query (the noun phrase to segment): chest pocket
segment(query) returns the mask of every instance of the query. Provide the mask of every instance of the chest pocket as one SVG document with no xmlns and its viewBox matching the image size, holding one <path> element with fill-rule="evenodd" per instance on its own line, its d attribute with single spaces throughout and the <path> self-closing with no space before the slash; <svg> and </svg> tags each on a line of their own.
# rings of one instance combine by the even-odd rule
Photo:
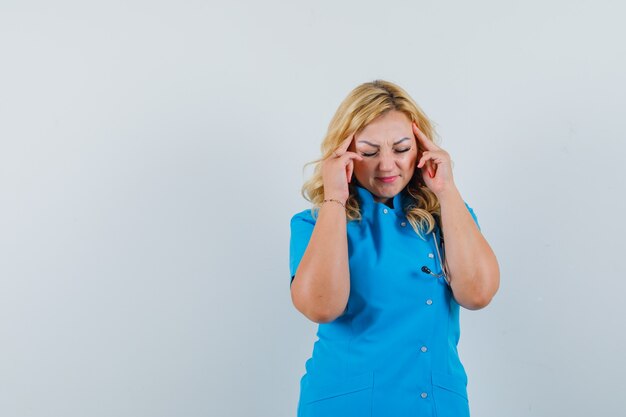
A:
<svg viewBox="0 0 626 417">
<path fill-rule="evenodd" d="M 440 268 L 433 246 L 432 235 L 426 235 L 426 240 L 422 240 L 413 230 L 410 226 L 393 228 L 376 233 L 372 228 L 366 226 L 349 228 L 348 239 L 350 277 L 351 285 L 351 304 L 355 306 L 362 302 L 369 302 L 377 306 L 394 305 L 403 299 L 412 300 L 422 296 L 426 292 L 430 292 L 437 283 L 435 278 L 421 270 L 422 266 L 426 266 L 437 273 Z"/>
</svg>

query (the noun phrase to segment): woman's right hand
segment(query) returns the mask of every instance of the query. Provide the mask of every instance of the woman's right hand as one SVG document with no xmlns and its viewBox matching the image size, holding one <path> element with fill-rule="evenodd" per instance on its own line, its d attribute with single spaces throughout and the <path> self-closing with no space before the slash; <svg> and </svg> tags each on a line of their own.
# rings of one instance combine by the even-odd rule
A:
<svg viewBox="0 0 626 417">
<path fill-rule="evenodd" d="M 349 196 L 349 190 L 348 186 L 353 172 L 355 159 L 362 161 L 363 157 L 354 152 L 347 150 L 355 134 L 350 134 L 330 156 L 322 161 L 322 166 L 321 170 L 324 189 L 324 199 L 336 199 L 345 204 Z"/>
</svg>

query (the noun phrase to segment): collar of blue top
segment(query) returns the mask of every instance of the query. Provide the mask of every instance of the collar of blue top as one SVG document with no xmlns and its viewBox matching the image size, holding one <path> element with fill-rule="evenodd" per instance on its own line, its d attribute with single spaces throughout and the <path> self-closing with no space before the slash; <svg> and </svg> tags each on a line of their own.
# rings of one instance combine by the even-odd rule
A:
<svg viewBox="0 0 626 417">
<path fill-rule="evenodd" d="M 355 184 L 354 187 L 356 189 L 359 199 L 360 208 L 362 215 L 372 214 L 376 211 L 387 209 L 394 212 L 398 216 L 404 216 L 404 206 L 407 202 L 407 199 L 405 195 L 406 189 L 395 195 L 392 200 L 393 204 L 393 209 L 384 203 L 375 201 L 373 194 L 368 190 L 359 184 Z"/>
</svg>

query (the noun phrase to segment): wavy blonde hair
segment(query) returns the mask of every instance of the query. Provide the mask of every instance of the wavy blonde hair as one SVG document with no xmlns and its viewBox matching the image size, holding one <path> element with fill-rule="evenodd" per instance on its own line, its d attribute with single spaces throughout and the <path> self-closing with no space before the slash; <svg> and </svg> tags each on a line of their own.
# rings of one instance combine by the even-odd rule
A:
<svg viewBox="0 0 626 417">
<path fill-rule="evenodd" d="M 302 187 L 302 194 L 305 199 L 313 204 L 311 214 L 315 218 L 324 198 L 323 181 L 321 173 L 321 162 L 332 154 L 351 133 L 358 134 L 372 121 L 391 110 L 396 110 L 405 114 L 432 141 L 436 134 L 432 123 L 408 93 L 396 84 L 381 79 L 359 85 L 352 90 L 340 105 L 330 122 L 326 135 L 321 144 L 322 157 L 304 165 L 315 164 L 313 175 Z M 416 167 L 413 177 L 401 192 L 408 196 L 408 203 L 403 207 L 406 217 L 417 234 L 424 240 L 423 233 L 430 233 L 440 218 L 440 204 L 435 194 L 425 186 L 421 176 L 421 170 Z M 356 186 L 353 181 L 349 185 L 349 196 L 346 202 L 346 216 L 349 221 L 356 220 L 360 221 L 361 217 Z"/>
</svg>

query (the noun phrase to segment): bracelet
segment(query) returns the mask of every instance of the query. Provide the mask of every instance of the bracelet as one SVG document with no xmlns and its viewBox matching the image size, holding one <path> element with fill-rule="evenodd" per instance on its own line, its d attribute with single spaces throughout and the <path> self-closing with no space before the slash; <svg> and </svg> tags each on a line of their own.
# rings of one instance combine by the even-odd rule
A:
<svg viewBox="0 0 626 417">
<path fill-rule="evenodd" d="M 326 202 L 331 202 L 329 201 L 335 202 L 339 204 L 345 209 L 345 205 L 341 201 L 334 199 L 327 199 L 323 200 L 322 204 Z"/>
</svg>

